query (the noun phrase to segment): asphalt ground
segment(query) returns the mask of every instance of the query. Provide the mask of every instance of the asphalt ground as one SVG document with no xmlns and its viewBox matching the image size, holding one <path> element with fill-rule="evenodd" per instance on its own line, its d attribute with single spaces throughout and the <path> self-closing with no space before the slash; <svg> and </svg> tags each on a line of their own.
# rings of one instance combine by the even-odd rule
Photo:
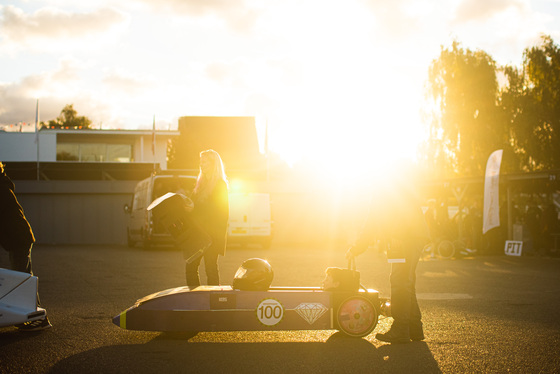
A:
<svg viewBox="0 0 560 374">
<path fill-rule="evenodd" d="M 391 318 L 381 319 L 373 334 L 361 339 L 347 338 L 335 331 L 243 332 L 200 333 L 191 339 L 178 335 L 124 330 L 112 324 L 112 317 L 129 307 L 139 298 L 157 291 L 184 285 L 184 267 L 181 253 L 169 247 L 146 251 L 140 248 L 115 247 L 60 247 L 36 246 L 33 250 L 33 268 L 39 279 L 40 297 L 53 325 L 52 329 L 38 333 L 20 332 L 12 327 L 0 328 L 0 373 L 7 373 L 258 373 L 523 373 L 560 373 L 560 260 L 555 258 L 490 256 L 453 260 L 436 260 L 421 262 L 418 268 L 417 290 L 424 318 L 426 341 L 401 345 L 389 345 L 376 340 L 375 333 L 387 331 Z M 346 266 L 343 248 L 316 248 L 279 246 L 273 244 L 272 249 L 250 248 L 231 248 L 220 260 L 222 284 L 231 284 L 235 272 L 244 259 L 259 257 L 268 259 L 275 270 L 274 286 L 320 286 L 327 266 Z M 379 290 L 381 296 L 389 297 L 389 267 L 383 256 L 371 250 L 358 258 L 357 266 L 365 286 Z M 0 250 L 0 267 L 8 267 L 7 252 Z"/>
</svg>

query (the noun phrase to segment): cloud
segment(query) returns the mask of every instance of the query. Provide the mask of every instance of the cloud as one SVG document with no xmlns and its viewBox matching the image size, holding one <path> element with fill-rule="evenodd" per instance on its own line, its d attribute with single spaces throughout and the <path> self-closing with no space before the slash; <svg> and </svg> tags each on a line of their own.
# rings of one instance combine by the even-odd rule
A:
<svg viewBox="0 0 560 374">
<path fill-rule="evenodd" d="M 98 9 L 89 13 L 75 13 L 50 7 L 40 9 L 32 14 L 27 14 L 21 9 L 9 5 L 1 9 L 0 20 L 0 37 L 5 48 L 9 47 L 16 50 L 26 47 L 31 49 L 52 51 L 53 48 L 57 49 L 71 47 L 91 48 L 91 42 L 109 42 L 112 38 L 107 37 L 112 34 L 118 29 L 128 24 L 130 18 L 125 14 L 113 8 L 106 8 Z"/>
<path fill-rule="evenodd" d="M 0 124 L 10 124 L 22 121 L 27 122 L 33 122 L 35 118 L 35 103 L 38 98 L 41 103 L 41 121 L 47 121 L 57 117 L 64 105 L 74 103 L 81 103 L 81 108 L 86 108 L 95 105 L 87 92 L 81 89 L 84 85 L 81 79 L 81 72 L 89 67 L 86 63 L 66 57 L 60 60 L 58 68 L 54 70 L 26 76 L 19 81 L 0 85 Z"/>
<path fill-rule="evenodd" d="M 85 115 L 93 121 L 93 125 L 96 126 L 103 122 L 109 123 L 119 127 L 119 119 L 114 118 L 115 109 L 108 103 L 92 97 L 90 93 L 83 91 L 73 95 L 63 96 L 48 96 L 39 98 L 40 114 L 40 122 L 47 122 L 56 118 L 60 115 L 61 110 L 68 104 L 73 104 L 79 115 Z M 21 122 L 31 123 L 35 123 L 37 97 L 33 97 L 29 95 L 27 84 L 34 83 L 36 87 L 49 80 L 39 76 L 26 77 L 22 82 L 0 85 L 0 126 L 14 124 Z"/>
<path fill-rule="evenodd" d="M 389 2 L 378 0 L 361 0 L 367 5 L 375 21 L 372 25 L 375 42 L 384 44 L 384 48 L 398 47 L 400 42 L 406 43 L 407 48 L 391 52 L 396 56 L 402 51 L 409 53 L 415 50 L 420 55 L 426 55 L 426 51 L 432 51 L 434 58 L 438 53 L 439 46 L 450 44 L 454 39 L 460 42 L 466 47 L 474 50 L 480 49 L 488 52 L 500 64 L 518 64 L 521 60 L 524 49 L 535 44 L 542 34 L 560 35 L 556 29 L 548 29 L 549 25 L 553 27 L 553 17 L 549 14 L 541 13 L 533 9 L 530 0 L 460 0 L 441 2 L 425 0 L 397 0 Z M 401 61 L 412 61 L 409 59 L 401 59 Z"/>
<path fill-rule="evenodd" d="M 140 2 L 160 9 L 171 10 L 185 14 L 199 15 L 216 14 L 226 14 L 231 13 L 233 8 L 241 8 L 245 7 L 245 0 L 207 0 L 203 1 L 197 0 L 137 0 Z"/>
<path fill-rule="evenodd" d="M 396 41 L 404 40 L 412 36 L 417 35 L 422 26 L 423 19 L 427 19 L 420 10 L 420 6 L 426 11 L 430 11 L 430 4 L 424 1 L 404 0 L 383 1 L 377 0 L 364 0 L 374 17 L 375 22 L 372 26 L 375 28 L 379 39 L 383 39 L 388 42 L 398 40 Z"/>
<path fill-rule="evenodd" d="M 156 87 L 156 81 L 152 78 L 135 76 L 128 72 L 120 70 L 115 70 L 107 73 L 103 79 L 103 84 L 107 86 L 112 93 L 115 93 L 115 90 L 125 94 L 129 94 L 129 95 L 141 93 L 151 87 Z"/>
<path fill-rule="evenodd" d="M 4 125 L 15 124 L 19 122 L 34 123 L 37 98 L 26 95 L 24 87 L 26 83 L 20 81 L 20 83 L 0 85 L 0 125 Z M 66 103 L 65 99 L 55 98 L 49 98 L 44 101 L 40 99 L 41 115 L 40 121 L 47 121 L 56 118 Z M 27 82 L 34 80 L 30 78 Z"/>
<path fill-rule="evenodd" d="M 69 57 L 64 57 L 59 61 L 59 65 L 57 69 L 53 71 L 35 74 L 24 77 L 20 82 L 11 84 L 11 91 L 17 95 L 32 98 L 43 97 L 47 95 L 53 97 L 70 95 L 76 91 L 71 86 L 75 86 L 79 80 L 80 71 L 86 69 L 87 65 L 80 61 Z"/>
<path fill-rule="evenodd" d="M 473 49 L 481 49 L 489 52 L 499 64 L 518 64 L 522 61 L 523 50 L 536 44 L 542 34 L 554 33 L 554 30 L 548 30 L 547 25 L 552 24 L 553 16 L 535 11 L 527 0 L 465 0 L 458 4 L 453 17 L 449 22 L 449 27 L 456 39 L 460 41 L 467 47 Z"/>
<path fill-rule="evenodd" d="M 208 78 L 221 86 L 244 90 L 248 89 L 254 82 L 255 77 L 258 73 L 258 61 L 251 62 L 241 59 L 236 59 L 230 62 L 216 61 L 208 63 L 205 68 L 205 73 Z"/>
<path fill-rule="evenodd" d="M 235 74 L 234 70 L 238 70 L 232 68 L 227 64 L 223 62 L 213 62 L 208 64 L 206 68 L 206 73 L 209 78 L 215 81 L 220 82 L 225 82 L 228 78 L 233 76 Z"/>
<path fill-rule="evenodd" d="M 462 23 L 472 21 L 485 21 L 508 10 L 517 12 L 518 13 L 528 13 L 529 8 L 525 1 L 521 0 L 465 0 L 459 4 L 456 10 L 454 23 Z"/>
<path fill-rule="evenodd" d="M 271 96 L 277 97 L 283 92 L 290 91 L 296 87 L 300 87 L 304 80 L 303 76 L 304 74 L 301 62 L 285 57 L 287 58 L 253 59 L 236 59 L 232 61 L 214 61 L 207 64 L 204 71 L 206 77 L 218 85 L 225 87 L 238 89 L 243 92 L 269 92 Z"/>
<path fill-rule="evenodd" d="M 136 0 L 149 6 L 157 11 L 164 11 L 186 16 L 197 17 L 204 17 L 213 16 L 223 21 L 232 29 L 238 32 L 245 33 L 251 31 L 259 16 L 260 12 L 256 8 L 252 8 L 246 0 L 150 0 Z"/>
</svg>

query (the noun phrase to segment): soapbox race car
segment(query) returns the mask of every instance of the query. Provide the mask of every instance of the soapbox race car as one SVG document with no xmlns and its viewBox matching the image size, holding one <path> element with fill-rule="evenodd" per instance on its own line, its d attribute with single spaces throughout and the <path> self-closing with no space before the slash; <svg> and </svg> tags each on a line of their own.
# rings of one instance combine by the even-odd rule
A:
<svg viewBox="0 0 560 374">
<path fill-rule="evenodd" d="M 38 278 L 27 273 L 0 268 L 0 327 L 12 326 L 46 318 L 46 310 L 37 306 L 37 294 Z"/>
<path fill-rule="evenodd" d="M 271 287 L 265 291 L 251 291 L 237 290 L 229 286 L 200 286 L 191 290 L 186 286 L 161 291 L 138 300 L 134 305 L 113 318 L 113 323 L 121 328 L 131 330 L 175 332 L 244 331 L 298 330 L 323 330 L 336 329 L 351 337 L 362 337 L 371 333 L 377 325 L 381 304 L 377 291 L 370 289 L 362 289 L 358 292 L 346 292 L 324 291 L 320 288 L 306 287 Z"/>
<path fill-rule="evenodd" d="M 131 330 L 176 332 L 245 331 L 298 330 L 319 330 L 336 329 L 350 336 L 359 337 L 368 335 L 376 327 L 382 303 L 376 290 L 360 287 L 359 283 L 349 291 L 326 291 L 316 287 L 270 287 L 273 275 L 271 266 L 263 259 L 251 259 L 244 262 L 235 275 L 232 286 L 200 286 L 192 289 L 186 286 L 164 290 L 139 299 L 134 305 L 113 318 L 113 323 L 121 328 Z M 184 247 L 186 262 L 191 261 L 201 255 L 208 246 L 208 237 L 190 215 L 193 204 L 188 198 L 179 194 L 169 193 L 153 201 L 148 208 L 162 223 L 175 240 L 177 246 Z"/>
</svg>

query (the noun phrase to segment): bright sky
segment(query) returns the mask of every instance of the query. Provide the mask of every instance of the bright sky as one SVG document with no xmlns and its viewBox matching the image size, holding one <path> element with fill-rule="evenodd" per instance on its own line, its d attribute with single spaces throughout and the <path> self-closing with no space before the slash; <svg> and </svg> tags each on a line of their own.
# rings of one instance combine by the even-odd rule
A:
<svg viewBox="0 0 560 374">
<path fill-rule="evenodd" d="M 524 48 L 535 45 L 543 32 L 560 43 L 560 0 L 265 0 L 42 0 L 0 1 L 0 124 L 34 123 L 36 100 L 40 97 L 40 119 L 46 121 L 56 118 L 65 104 L 73 104 L 78 113 L 92 119 L 96 128 L 151 128 L 154 114 L 158 129 L 175 129 L 180 116 L 256 116 L 261 137 L 268 123 L 270 148 L 289 162 L 305 159 L 321 159 L 336 167 L 343 167 L 363 157 L 384 162 L 395 155 L 412 156 L 424 133 L 421 109 L 428 66 L 439 54 L 441 46 L 448 47 L 455 38 L 465 47 L 487 51 L 499 64 L 520 64 Z"/>
</svg>

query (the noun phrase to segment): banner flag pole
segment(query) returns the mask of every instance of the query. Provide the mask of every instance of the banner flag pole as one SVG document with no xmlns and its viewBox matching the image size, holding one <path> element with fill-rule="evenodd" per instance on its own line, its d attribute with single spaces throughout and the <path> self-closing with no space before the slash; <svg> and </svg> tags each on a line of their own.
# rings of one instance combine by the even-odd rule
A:
<svg viewBox="0 0 560 374">
<path fill-rule="evenodd" d="M 37 163 L 36 167 L 37 171 L 37 180 L 41 179 L 40 178 L 40 166 L 39 145 L 39 99 L 37 99 L 36 104 L 36 108 L 35 129 L 35 138 L 37 157 Z"/>
<path fill-rule="evenodd" d="M 155 119 L 155 115 L 154 113 L 153 119 L 152 138 L 152 146 L 153 166 L 153 171 L 154 175 L 156 171 L 156 158 L 155 154 L 156 146 L 156 134 Z"/>
</svg>

